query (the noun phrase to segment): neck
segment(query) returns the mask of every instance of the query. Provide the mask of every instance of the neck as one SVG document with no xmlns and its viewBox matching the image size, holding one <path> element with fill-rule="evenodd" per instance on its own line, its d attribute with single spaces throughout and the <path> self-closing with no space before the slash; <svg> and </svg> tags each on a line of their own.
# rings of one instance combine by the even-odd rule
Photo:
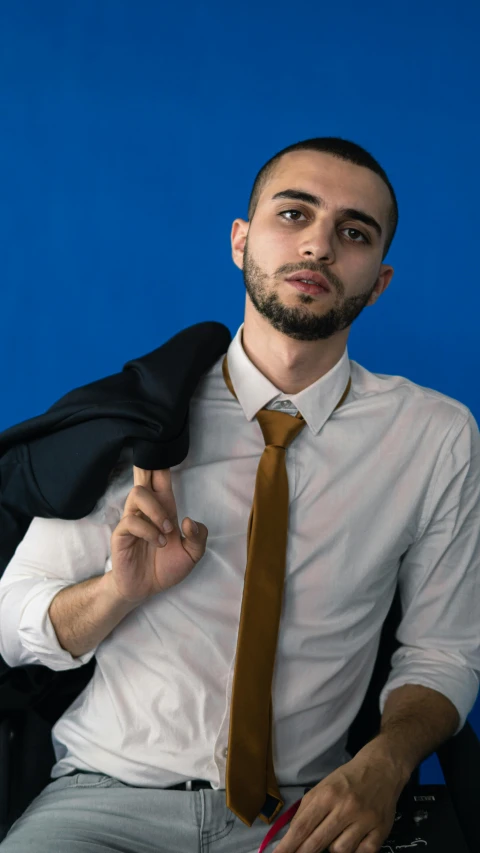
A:
<svg viewBox="0 0 480 853">
<path fill-rule="evenodd" d="M 328 372 L 338 363 L 345 351 L 348 334 L 348 329 L 326 340 L 306 341 L 295 340 L 276 330 L 259 314 L 258 318 L 245 316 L 241 340 L 246 355 L 262 374 L 268 378 L 283 394 L 296 394 L 308 387 Z"/>
</svg>

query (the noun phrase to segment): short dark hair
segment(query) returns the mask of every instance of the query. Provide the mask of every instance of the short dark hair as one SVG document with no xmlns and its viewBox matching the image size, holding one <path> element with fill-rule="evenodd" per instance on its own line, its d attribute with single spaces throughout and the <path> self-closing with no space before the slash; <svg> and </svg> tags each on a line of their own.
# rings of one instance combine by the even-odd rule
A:
<svg viewBox="0 0 480 853">
<path fill-rule="evenodd" d="M 389 211 L 385 246 L 382 261 L 386 257 L 395 234 L 398 222 L 398 206 L 394 190 L 384 170 L 371 154 L 354 142 L 336 137 L 321 137 L 310 139 L 295 143 L 281 150 L 265 163 L 256 176 L 251 193 L 248 205 L 248 218 L 251 222 L 257 207 L 260 195 L 281 157 L 289 152 L 299 150 L 313 150 L 328 153 L 336 157 L 370 169 L 381 177 L 390 191 L 392 203 Z"/>
</svg>

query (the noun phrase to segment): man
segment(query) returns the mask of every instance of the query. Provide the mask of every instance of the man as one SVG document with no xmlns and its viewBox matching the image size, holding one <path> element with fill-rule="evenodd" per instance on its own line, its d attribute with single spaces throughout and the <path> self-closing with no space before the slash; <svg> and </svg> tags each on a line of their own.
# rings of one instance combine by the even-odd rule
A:
<svg viewBox="0 0 480 853">
<path fill-rule="evenodd" d="M 284 453 L 289 497 L 285 582 L 272 688 L 274 768 L 282 800 L 288 810 L 310 786 L 292 820 L 275 839 L 277 853 L 377 853 L 392 828 L 397 800 L 414 768 L 441 743 L 460 730 L 477 697 L 480 650 L 478 635 L 480 504 L 480 443 L 477 424 L 465 405 L 401 377 L 372 374 L 348 358 L 347 341 L 351 324 L 366 306 L 374 305 L 392 280 L 393 268 L 383 263 L 396 229 L 397 209 L 394 191 L 379 164 L 355 143 L 330 137 L 291 145 L 269 161 L 257 176 L 250 199 L 249 220 L 235 219 L 231 235 L 233 261 L 243 272 L 246 289 L 245 318 L 227 352 L 201 380 L 190 405 L 191 440 L 187 459 L 170 470 L 147 472 L 126 463 L 90 516 L 77 522 L 35 518 L 0 582 L 1 654 L 10 666 L 36 662 L 61 670 L 84 664 L 95 654 L 98 661 L 92 680 L 52 729 L 57 762 L 50 783 L 16 823 L 0 847 L 3 853 L 96 850 L 129 850 L 254 852 L 266 833 L 260 819 L 249 825 L 225 801 L 237 768 L 229 764 L 229 735 L 247 550 L 247 529 L 261 457 L 273 448 L 258 425 L 261 409 L 303 418 L 304 427 Z M 398 581 L 401 585 L 403 615 L 390 677 L 381 694 L 382 731 L 352 758 L 345 750 L 346 738 L 369 684 L 381 629 Z M 191 780 L 202 780 L 198 790 L 189 790 Z"/>
</svg>

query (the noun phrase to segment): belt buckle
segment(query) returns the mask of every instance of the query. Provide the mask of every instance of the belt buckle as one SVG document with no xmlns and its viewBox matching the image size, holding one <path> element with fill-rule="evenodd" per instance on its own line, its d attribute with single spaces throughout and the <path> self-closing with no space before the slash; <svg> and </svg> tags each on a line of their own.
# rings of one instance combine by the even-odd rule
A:
<svg viewBox="0 0 480 853">
<path fill-rule="evenodd" d="M 192 791 L 192 781 L 194 780 L 187 780 L 185 784 L 185 789 L 189 791 Z"/>
</svg>

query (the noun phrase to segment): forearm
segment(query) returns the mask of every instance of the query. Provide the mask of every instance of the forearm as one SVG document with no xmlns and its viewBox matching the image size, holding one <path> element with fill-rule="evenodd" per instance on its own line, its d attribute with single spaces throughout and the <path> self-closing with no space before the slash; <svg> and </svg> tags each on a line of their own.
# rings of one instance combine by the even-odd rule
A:
<svg viewBox="0 0 480 853">
<path fill-rule="evenodd" d="M 65 588 L 54 597 L 49 608 L 49 615 L 60 645 L 74 657 L 79 657 L 97 646 L 119 623 L 119 622 L 138 605 L 120 601 L 113 591 L 109 572 Z"/>
<path fill-rule="evenodd" d="M 372 750 L 379 749 L 381 753 L 388 756 L 398 770 L 405 784 L 416 767 L 439 746 L 454 734 L 459 723 L 458 711 L 447 697 L 435 690 L 417 684 L 408 684 L 395 689 L 388 695 L 382 715 L 380 732 L 368 745 Z"/>
</svg>

